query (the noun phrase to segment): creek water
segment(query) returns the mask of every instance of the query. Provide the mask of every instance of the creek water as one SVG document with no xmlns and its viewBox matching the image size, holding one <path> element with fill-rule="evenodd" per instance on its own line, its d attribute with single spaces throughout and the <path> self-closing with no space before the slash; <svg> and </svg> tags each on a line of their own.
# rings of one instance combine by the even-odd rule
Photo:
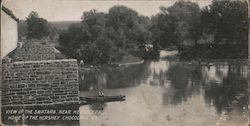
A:
<svg viewBox="0 0 250 126">
<path fill-rule="evenodd" d="M 80 125 L 85 126 L 217 126 L 245 126 L 248 121 L 248 107 L 247 102 L 248 98 L 247 65 L 247 61 L 231 60 L 220 60 L 205 62 L 187 62 L 179 61 L 174 58 L 168 58 L 178 53 L 175 51 L 161 51 L 159 60 L 155 61 L 145 61 L 144 63 L 119 67 L 103 67 L 99 70 L 80 72 L 79 81 L 80 79 L 80 96 L 92 96 L 97 94 L 100 90 L 106 95 L 126 95 L 126 100 L 122 102 L 97 103 L 83 106 L 80 107 Z"/>
</svg>

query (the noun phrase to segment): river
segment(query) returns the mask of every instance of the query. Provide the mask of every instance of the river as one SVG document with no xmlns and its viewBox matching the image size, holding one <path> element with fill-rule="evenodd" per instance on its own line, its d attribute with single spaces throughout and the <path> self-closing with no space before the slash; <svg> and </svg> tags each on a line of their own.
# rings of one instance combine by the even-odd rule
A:
<svg viewBox="0 0 250 126">
<path fill-rule="evenodd" d="M 121 102 L 97 103 L 80 107 L 80 125 L 85 126 L 217 126 L 245 126 L 248 121 L 247 104 L 248 97 L 247 68 L 247 62 L 236 60 L 223 60 L 212 61 L 208 64 L 203 62 L 199 63 L 195 62 L 182 62 L 175 59 L 165 58 L 176 54 L 178 52 L 172 51 L 161 51 L 161 58 L 156 61 L 145 61 L 144 63 L 114 68 L 115 67 L 102 67 L 100 70 L 80 72 L 80 96 L 91 96 L 96 95 L 99 90 L 102 90 L 105 95 L 126 95 L 126 100 Z"/>
</svg>

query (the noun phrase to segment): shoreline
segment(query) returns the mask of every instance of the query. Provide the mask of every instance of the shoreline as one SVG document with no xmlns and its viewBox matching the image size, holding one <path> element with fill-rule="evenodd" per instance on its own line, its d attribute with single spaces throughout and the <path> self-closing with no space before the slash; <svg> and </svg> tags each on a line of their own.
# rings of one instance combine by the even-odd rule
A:
<svg viewBox="0 0 250 126">
<path fill-rule="evenodd" d="M 206 61 L 213 62 L 233 62 L 237 61 L 238 62 L 244 62 L 248 63 L 249 62 L 247 58 L 242 58 L 228 59 L 222 58 L 224 59 L 200 59 L 200 61 L 201 62 L 208 62 Z M 180 59 L 180 58 L 179 56 L 180 61 L 184 61 L 188 62 L 195 61 L 199 61 L 199 60 L 195 59 L 188 59 L 190 60 L 184 59 Z"/>
<path fill-rule="evenodd" d="M 142 61 L 131 62 L 121 63 L 113 63 L 110 65 L 116 65 L 120 66 L 133 65 L 140 64 L 144 63 L 144 60 L 140 60 Z"/>
<path fill-rule="evenodd" d="M 87 71 L 100 70 L 101 67 L 105 66 L 117 68 L 118 67 L 126 67 L 130 65 L 135 65 L 144 63 L 145 60 L 141 60 L 141 61 L 132 62 L 116 63 L 101 65 L 86 65 L 80 66 L 82 65 L 78 64 L 79 69 L 86 70 Z"/>
</svg>

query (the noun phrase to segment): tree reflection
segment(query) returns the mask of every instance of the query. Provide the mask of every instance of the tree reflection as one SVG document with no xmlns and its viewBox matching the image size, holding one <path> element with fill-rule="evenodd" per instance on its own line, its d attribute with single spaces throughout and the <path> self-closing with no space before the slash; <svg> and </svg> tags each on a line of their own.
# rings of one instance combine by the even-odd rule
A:
<svg viewBox="0 0 250 126">
<path fill-rule="evenodd" d="M 247 103 L 247 79 L 242 76 L 242 71 L 241 67 L 244 67 L 241 65 L 229 63 L 228 68 L 227 76 L 223 78 L 222 83 L 220 83 L 210 82 L 209 84 L 205 84 L 204 86 L 205 90 L 205 98 L 208 104 L 211 104 L 215 106 L 218 112 L 225 111 L 229 111 L 233 108 L 231 107 L 239 107 L 241 110 Z"/>
<path fill-rule="evenodd" d="M 200 67 L 194 67 L 184 63 L 177 63 L 177 64 L 170 66 L 166 76 L 170 81 L 171 82 L 170 86 L 171 92 L 166 91 L 163 95 L 163 103 L 166 104 L 170 103 L 173 104 L 177 104 L 183 101 L 185 101 L 193 94 L 198 92 L 199 90 L 200 81 L 201 73 Z M 171 93 L 172 95 L 169 94 Z"/>
<path fill-rule="evenodd" d="M 97 90 L 106 88 L 109 89 L 123 88 L 135 86 L 141 84 L 140 82 L 151 73 L 146 69 L 149 64 L 146 62 L 142 64 L 131 65 L 126 67 L 117 67 L 119 68 L 110 67 L 106 66 L 101 68 L 101 70 L 98 70 L 86 72 L 79 72 L 80 91 L 81 90 L 90 90 L 92 89 Z M 84 76 L 84 78 L 80 78 L 83 76 Z"/>
<path fill-rule="evenodd" d="M 117 69 L 108 68 L 104 70 L 107 74 L 107 88 L 112 89 L 117 88 L 121 88 L 137 86 L 137 85 L 141 84 L 140 82 L 150 74 L 148 70 L 146 69 L 148 65 L 148 63 L 146 62 L 142 64 L 132 65 L 130 65 L 130 66 Z"/>
<path fill-rule="evenodd" d="M 238 107 L 242 109 L 247 103 L 247 80 L 244 76 L 244 69 L 241 69 L 245 66 L 242 64 L 233 63 L 223 64 L 216 64 L 215 66 L 211 66 L 209 69 L 205 66 L 197 65 L 189 65 L 185 63 L 179 63 L 175 64 L 171 64 L 166 75 L 168 80 L 169 79 L 171 83 L 169 89 L 163 93 L 163 104 L 167 105 L 168 104 L 177 104 L 187 100 L 191 96 L 198 93 L 201 95 L 203 95 L 208 105 L 215 106 L 218 112 L 225 110 L 229 111 L 233 107 Z M 200 90 L 204 90 L 204 94 L 201 94 Z"/>
</svg>

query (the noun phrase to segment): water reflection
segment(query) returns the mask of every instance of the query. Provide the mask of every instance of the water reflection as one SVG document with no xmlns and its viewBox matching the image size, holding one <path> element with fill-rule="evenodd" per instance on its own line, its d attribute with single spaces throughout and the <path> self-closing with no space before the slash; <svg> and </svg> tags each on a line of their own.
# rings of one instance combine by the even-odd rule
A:
<svg viewBox="0 0 250 126">
<path fill-rule="evenodd" d="M 171 96 L 173 97 L 169 97 L 170 95 L 168 91 L 163 94 L 164 104 L 168 104 L 169 103 L 173 104 L 177 104 L 181 102 L 185 101 L 192 95 L 198 92 L 200 88 L 199 89 L 200 84 L 199 82 L 200 78 L 196 78 L 202 76 L 198 74 L 201 72 L 195 73 L 193 76 L 192 73 L 193 71 L 191 70 L 196 70 L 197 72 L 197 68 L 193 68 L 193 67 L 187 64 L 183 63 L 178 63 L 171 66 L 166 74 L 167 78 L 169 79 L 171 84 L 170 86 L 172 95 Z M 200 71 L 199 68 L 198 71 Z M 193 79 L 195 80 L 192 80 Z"/>
<path fill-rule="evenodd" d="M 106 103 L 104 102 L 94 102 L 96 103 L 91 103 L 89 106 L 91 110 L 92 110 L 95 115 L 99 115 L 103 112 L 105 107 L 106 107 Z"/>
<path fill-rule="evenodd" d="M 245 76 L 245 72 L 243 68 L 242 70 L 242 67 L 238 65 L 229 63 L 227 71 L 227 76 L 220 76 L 221 80 L 221 83 L 215 82 L 213 81 L 209 83 L 205 83 L 205 95 L 204 95 L 207 100 L 208 103 L 212 103 L 215 107 L 216 105 L 216 109 L 220 112 L 223 110 L 225 110 L 229 111 L 230 110 L 234 108 L 232 107 L 239 107 L 241 110 L 247 103 L 247 79 Z"/>
<path fill-rule="evenodd" d="M 147 72 L 145 68 L 144 70 L 146 64 L 138 64 L 136 65 L 132 65 L 128 67 L 112 68 L 114 67 L 102 67 L 101 70 L 88 71 L 80 70 L 80 79 L 79 77 L 80 83 L 80 90 L 84 91 L 85 90 L 101 89 L 105 88 L 112 89 L 120 88 L 133 87 L 141 83 L 139 82 L 148 76 L 146 74 L 150 72 Z"/>
<path fill-rule="evenodd" d="M 93 105 L 91 110 L 83 106 L 81 109 L 82 113 L 89 111 L 101 110 L 98 114 L 98 121 L 95 122 L 96 126 L 100 124 L 114 126 L 119 124 L 120 126 L 131 125 L 137 126 L 144 125 L 177 125 L 186 124 L 192 126 L 209 125 L 213 126 L 218 123 L 222 116 L 221 114 L 227 114 L 236 119 L 239 115 L 241 117 L 245 110 L 247 103 L 247 64 L 243 61 L 221 61 L 211 62 L 212 65 L 202 65 L 205 63 L 187 62 L 182 62 L 175 60 L 170 60 L 163 58 L 158 61 L 146 61 L 142 64 L 132 65 L 125 67 L 111 68 L 113 67 L 103 67 L 100 71 L 82 72 L 80 71 L 81 94 L 84 95 L 95 95 L 92 93 L 102 89 L 106 95 L 121 94 L 126 95 L 126 101 L 121 103 L 109 103 L 101 107 L 97 105 Z M 173 53 L 164 52 L 163 54 L 167 56 Z M 95 115 L 89 114 L 89 117 L 95 117 Z M 241 121 L 236 120 L 236 122 L 242 123 L 242 119 Z M 200 122 L 194 122 L 197 118 Z M 87 118 L 82 117 L 84 121 Z M 85 79 L 81 79 L 82 75 Z M 120 120 L 117 122 L 113 120 Z M 89 122 L 91 125 L 93 122 Z"/>
</svg>

